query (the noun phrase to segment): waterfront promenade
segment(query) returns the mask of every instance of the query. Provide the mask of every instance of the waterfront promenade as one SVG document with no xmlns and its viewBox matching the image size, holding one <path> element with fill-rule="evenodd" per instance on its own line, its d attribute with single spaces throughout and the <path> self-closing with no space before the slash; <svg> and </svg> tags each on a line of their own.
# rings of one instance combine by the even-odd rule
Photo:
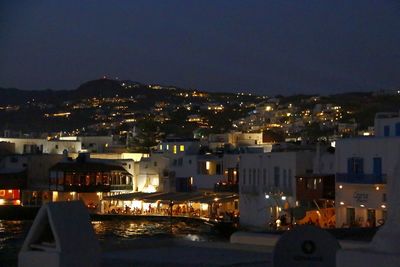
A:
<svg viewBox="0 0 400 267">
<path fill-rule="evenodd" d="M 180 240 L 172 239 L 160 240 L 148 238 L 134 240 L 109 247 L 103 247 L 103 257 L 102 266 L 109 266 L 113 267 L 119 266 L 123 267 L 132 266 L 179 266 L 209 266 L 213 267 L 220 266 L 272 266 L 272 246 L 263 246 L 251 245 L 233 244 L 225 242 L 195 242 L 188 240 Z"/>
<path fill-rule="evenodd" d="M 170 239 L 161 240 L 152 238 L 132 240 L 120 243 L 117 245 L 107 246 L 107 244 L 103 244 L 103 249 L 102 266 L 123 266 L 152 266 L 156 267 L 160 266 L 209 266 L 213 267 L 226 266 L 237 266 L 272 267 L 272 255 L 274 247 L 280 235 L 268 234 L 261 234 L 241 232 L 240 237 L 235 239 L 236 243 L 218 242 L 194 242 L 197 235 L 192 235 L 192 240 Z M 339 240 L 341 248 L 364 248 L 369 242 L 349 240 Z"/>
</svg>

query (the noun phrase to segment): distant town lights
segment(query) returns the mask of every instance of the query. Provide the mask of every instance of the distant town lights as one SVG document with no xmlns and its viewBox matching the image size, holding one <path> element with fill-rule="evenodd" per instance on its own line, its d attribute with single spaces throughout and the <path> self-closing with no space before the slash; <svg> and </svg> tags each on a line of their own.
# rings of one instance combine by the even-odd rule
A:
<svg viewBox="0 0 400 267">
<path fill-rule="evenodd" d="M 286 196 L 282 196 L 281 198 L 284 202 L 286 200 Z"/>
<path fill-rule="evenodd" d="M 344 187 L 341 185 L 339 185 L 339 189 L 342 189 Z"/>
<path fill-rule="evenodd" d="M 379 186 L 375 186 L 377 187 L 374 189 L 379 190 L 380 190 L 380 187 Z"/>
<path fill-rule="evenodd" d="M 363 208 L 366 206 L 362 204 L 359 206 Z"/>
<path fill-rule="evenodd" d="M 269 194 L 265 194 L 265 198 L 268 199 L 270 198 Z"/>
<path fill-rule="evenodd" d="M 340 205 L 344 205 L 344 202 L 340 202 Z"/>
<path fill-rule="evenodd" d="M 381 205 L 381 208 L 385 209 L 386 207 L 386 205 Z"/>
</svg>

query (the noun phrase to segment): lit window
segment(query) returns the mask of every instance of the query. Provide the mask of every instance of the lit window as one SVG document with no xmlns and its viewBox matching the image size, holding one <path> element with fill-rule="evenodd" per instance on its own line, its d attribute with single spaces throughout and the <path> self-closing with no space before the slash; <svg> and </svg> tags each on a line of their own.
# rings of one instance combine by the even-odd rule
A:
<svg viewBox="0 0 400 267">
<path fill-rule="evenodd" d="M 210 168 L 210 162 L 208 161 L 206 161 L 206 170 L 209 170 Z"/>
<path fill-rule="evenodd" d="M 167 143 L 166 148 L 166 150 L 169 150 L 169 145 Z"/>
<path fill-rule="evenodd" d="M 185 149 L 184 145 L 180 145 L 180 152 L 184 152 L 185 150 Z"/>
<path fill-rule="evenodd" d="M 177 152 L 177 147 L 175 144 L 173 147 L 173 153 L 176 154 Z"/>
</svg>

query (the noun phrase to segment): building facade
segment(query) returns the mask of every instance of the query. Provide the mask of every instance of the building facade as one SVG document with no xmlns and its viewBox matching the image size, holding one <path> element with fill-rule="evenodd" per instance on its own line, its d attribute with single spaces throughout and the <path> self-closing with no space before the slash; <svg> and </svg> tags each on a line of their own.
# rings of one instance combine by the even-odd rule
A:
<svg viewBox="0 0 400 267">
<path fill-rule="evenodd" d="M 300 174 L 312 172 L 314 151 L 284 151 L 282 152 L 254 153 L 245 153 L 240 155 L 239 172 L 239 187 L 240 201 L 239 205 L 240 211 L 240 220 L 241 226 L 254 229 L 266 229 L 271 222 L 274 222 L 283 215 L 287 215 L 289 209 L 296 206 L 296 189 L 295 176 Z"/>
</svg>

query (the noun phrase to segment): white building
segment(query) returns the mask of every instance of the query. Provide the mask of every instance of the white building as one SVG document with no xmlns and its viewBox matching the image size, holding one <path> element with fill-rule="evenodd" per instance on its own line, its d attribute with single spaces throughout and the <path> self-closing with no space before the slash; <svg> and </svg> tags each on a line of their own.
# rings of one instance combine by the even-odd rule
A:
<svg viewBox="0 0 400 267">
<path fill-rule="evenodd" d="M 399 113 L 377 113 L 375 117 L 374 125 L 375 129 L 375 136 L 379 137 L 386 136 L 384 137 L 391 136 L 400 136 L 400 118 Z"/>
<path fill-rule="evenodd" d="M 111 136 L 63 136 L 65 137 L 60 137 L 60 140 L 65 141 L 80 141 L 82 149 L 90 153 L 102 153 L 107 151 L 109 147 L 111 147 L 113 143 L 113 137 Z"/>
<path fill-rule="evenodd" d="M 394 167 L 398 160 L 398 155 L 400 147 L 400 137 L 361 137 L 339 140 L 336 144 L 336 199 L 335 203 L 336 207 L 336 224 L 338 227 L 345 226 L 361 226 L 376 225 L 382 222 L 386 216 L 386 184 L 387 179 L 397 179 L 400 177 L 391 177 Z"/>
<path fill-rule="evenodd" d="M 400 148 L 400 118 L 399 113 L 377 113 L 375 117 L 374 127 L 375 137 L 354 138 L 338 140 L 336 144 L 336 224 L 338 227 L 345 226 L 373 226 L 382 223 L 386 217 L 387 204 L 386 203 L 386 187 L 387 179 L 396 179 L 399 177 L 391 177 L 394 167 L 398 160 L 398 152 Z"/>
<path fill-rule="evenodd" d="M 224 147 L 224 145 L 229 144 L 234 147 L 255 146 L 255 145 L 260 146 L 265 146 L 270 147 L 273 145 L 270 143 L 263 143 L 263 132 L 255 133 L 229 132 L 231 133 L 217 134 L 210 134 L 208 140 L 208 145 L 212 151 L 213 150 Z"/>
<path fill-rule="evenodd" d="M 239 186 L 240 200 L 239 206 L 240 212 L 240 220 L 241 226 L 256 229 L 265 229 L 271 221 L 277 219 L 279 216 L 284 214 L 284 210 L 296 205 L 296 199 L 295 176 L 301 174 L 312 172 L 314 152 L 308 151 L 288 151 L 284 152 L 252 153 L 241 154 L 239 166 L 240 182 Z"/>
<path fill-rule="evenodd" d="M 78 152 L 82 150 L 81 141 L 53 140 L 42 139 L 28 138 L 0 138 L 0 142 L 7 142 L 15 144 L 15 153 L 20 154 L 36 154 L 40 153 L 49 154 L 63 154 L 64 150 L 66 150 L 69 152 Z"/>
<path fill-rule="evenodd" d="M 226 154 L 218 155 L 203 151 L 199 140 L 195 139 L 167 139 L 160 144 L 157 151 L 153 151 L 150 157 L 142 160 L 139 162 L 138 191 L 144 191 L 148 192 L 153 191 L 171 192 L 180 191 L 213 191 L 216 184 L 220 182 L 227 184 L 232 184 L 237 183 L 237 175 L 238 177 L 237 167 L 239 158 L 237 154 Z"/>
</svg>

